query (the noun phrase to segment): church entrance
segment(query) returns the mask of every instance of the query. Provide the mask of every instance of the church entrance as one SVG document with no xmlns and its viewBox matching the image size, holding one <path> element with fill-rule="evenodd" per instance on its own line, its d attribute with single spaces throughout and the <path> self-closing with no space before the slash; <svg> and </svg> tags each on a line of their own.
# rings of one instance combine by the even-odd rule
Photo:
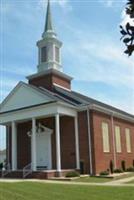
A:
<svg viewBox="0 0 134 200">
<path fill-rule="evenodd" d="M 42 133 L 37 133 L 36 136 L 36 155 L 37 169 L 40 170 L 50 169 L 52 168 L 51 153 L 51 134 L 47 132 L 40 132 Z"/>
</svg>

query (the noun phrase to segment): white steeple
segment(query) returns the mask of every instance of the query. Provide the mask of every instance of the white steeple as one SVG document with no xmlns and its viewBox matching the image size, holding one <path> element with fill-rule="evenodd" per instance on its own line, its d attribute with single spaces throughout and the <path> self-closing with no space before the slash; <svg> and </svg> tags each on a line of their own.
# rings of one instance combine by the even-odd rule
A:
<svg viewBox="0 0 134 200">
<path fill-rule="evenodd" d="M 52 24 L 52 19 L 50 5 L 50 1 L 48 0 L 46 16 L 46 21 L 44 31 L 42 35 L 42 39 L 36 43 L 39 49 L 39 53 L 38 66 L 38 72 L 43 72 L 49 69 L 55 69 L 59 71 L 62 71 L 61 60 L 60 49 L 62 45 L 62 41 L 61 43 L 57 38 L 57 34 L 54 32 Z"/>
</svg>

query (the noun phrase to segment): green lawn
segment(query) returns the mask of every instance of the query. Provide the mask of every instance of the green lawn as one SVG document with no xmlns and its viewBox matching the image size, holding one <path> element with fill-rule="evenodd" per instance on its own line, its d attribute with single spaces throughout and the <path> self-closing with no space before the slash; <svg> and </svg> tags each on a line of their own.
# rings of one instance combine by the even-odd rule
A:
<svg viewBox="0 0 134 200">
<path fill-rule="evenodd" d="M 43 183 L 24 182 L 22 183 L 0 183 L 0 200 L 130 200 L 134 199 L 134 188 L 132 187 L 120 187 L 100 186 L 89 186 L 69 185 L 65 185 L 55 184 L 47 183 L 49 184 Z"/>
</svg>

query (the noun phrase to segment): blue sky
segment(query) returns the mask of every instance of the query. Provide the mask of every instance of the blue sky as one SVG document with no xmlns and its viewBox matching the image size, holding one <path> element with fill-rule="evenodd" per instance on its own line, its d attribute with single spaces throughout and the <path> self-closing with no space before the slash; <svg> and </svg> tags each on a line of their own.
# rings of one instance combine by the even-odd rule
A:
<svg viewBox="0 0 134 200">
<path fill-rule="evenodd" d="M 134 56 L 129 58 L 123 54 L 124 46 L 120 41 L 119 24 L 124 22 L 126 18 L 123 13 L 126 1 L 118 0 L 81 0 L 77 1 L 73 0 L 59 0 L 55 1 L 51 1 L 52 6 L 53 23 L 59 39 L 63 42 L 62 55 L 62 63 L 64 70 L 64 72 L 74 77 L 72 85 L 73 90 L 78 91 L 91 97 L 112 105 L 128 112 L 134 114 Z M 20 80 L 26 81 L 25 76 L 36 72 L 36 69 L 38 57 L 36 43 L 41 37 L 44 28 L 46 1 L 36 0 L 1 0 L 0 15 L 0 23 L 1 27 L 0 32 L 0 41 L 1 45 L 0 54 L 1 63 L 0 64 L 0 89 L 1 93 L 0 98 L 1 102 Z M 0 128 L 0 148 L 5 147 L 5 139 L 3 128 Z"/>
</svg>

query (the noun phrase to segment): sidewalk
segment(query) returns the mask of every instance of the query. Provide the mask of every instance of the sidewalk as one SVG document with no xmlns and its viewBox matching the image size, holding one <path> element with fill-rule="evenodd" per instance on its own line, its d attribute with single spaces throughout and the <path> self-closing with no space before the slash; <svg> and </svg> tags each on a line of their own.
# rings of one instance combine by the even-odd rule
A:
<svg viewBox="0 0 134 200">
<path fill-rule="evenodd" d="M 132 177 L 130 177 L 117 180 L 114 180 L 108 183 L 112 184 L 124 184 L 134 180 L 134 176 Z M 107 184 L 106 182 L 105 184 Z"/>
<path fill-rule="evenodd" d="M 125 186 L 129 187 L 132 186 L 130 187 L 134 187 L 134 184 L 124 184 L 130 181 L 134 180 L 134 177 L 129 177 L 131 178 L 125 178 L 120 180 L 110 181 L 112 182 L 100 183 L 88 183 L 80 182 L 62 181 L 46 180 L 30 179 L 24 179 L 26 180 L 22 179 L 0 179 L 0 183 L 10 183 L 25 182 L 30 182 L 41 183 L 54 184 L 58 184 L 73 185 L 94 186 L 116 186 L 123 187 L 121 186 L 125 187 L 123 186 L 127 187 Z"/>
</svg>

